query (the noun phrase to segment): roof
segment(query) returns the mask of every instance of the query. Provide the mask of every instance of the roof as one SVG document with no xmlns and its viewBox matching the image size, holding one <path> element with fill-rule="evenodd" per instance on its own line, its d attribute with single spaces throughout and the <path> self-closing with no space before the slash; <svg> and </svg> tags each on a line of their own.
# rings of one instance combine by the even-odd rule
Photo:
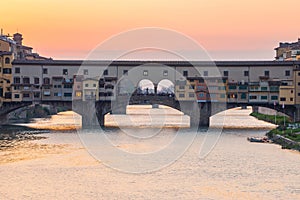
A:
<svg viewBox="0 0 300 200">
<path fill-rule="evenodd" d="M 32 50 L 33 48 L 28 46 L 22 45 L 17 45 L 22 49 L 27 49 Z"/>
<path fill-rule="evenodd" d="M 10 52 L 0 52 L 0 56 L 5 55 L 12 55 L 14 53 Z"/>
<path fill-rule="evenodd" d="M 158 60 L 159 61 L 151 60 L 120 60 L 116 61 L 102 60 L 86 60 L 88 61 L 80 60 L 14 60 L 12 64 L 15 65 L 54 65 L 77 66 L 85 65 L 90 66 L 109 66 L 107 65 L 116 66 L 137 66 L 145 64 L 153 64 L 154 66 L 158 64 L 170 66 L 182 67 L 191 66 L 219 66 L 226 67 L 224 66 L 232 67 L 263 66 L 263 67 L 268 66 L 287 66 L 300 65 L 300 61 L 210 61 L 212 62 L 206 61 L 169 61 L 171 60 L 166 61 Z"/>
</svg>

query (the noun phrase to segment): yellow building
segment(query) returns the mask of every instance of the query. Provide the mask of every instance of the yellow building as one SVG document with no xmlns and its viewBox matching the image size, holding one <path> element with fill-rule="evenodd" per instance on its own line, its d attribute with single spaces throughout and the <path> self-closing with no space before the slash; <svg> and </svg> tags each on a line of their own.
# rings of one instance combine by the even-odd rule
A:
<svg viewBox="0 0 300 200">
<path fill-rule="evenodd" d="M 282 105 L 294 105 L 295 103 L 295 88 L 292 80 L 287 80 L 289 81 L 283 81 L 281 86 L 279 88 L 279 104 Z"/>
<path fill-rule="evenodd" d="M 11 85 L 10 85 L 12 81 L 12 62 L 14 58 L 14 46 L 15 44 L 13 40 L 9 39 L 5 36 L 0 35 L 0 101 L 3 102 L 7 102 L 11 101 Z"/>
<path fill-rule="evenodd" d="M 191 101 L 196 100 L 195 92 L 194 88 L 194 84 L 189 82 L 190 81 L 177 81 L 176 85 L 175 86 L 175 95 L 178 101 Z"/>
<path fill-rule="evenodd" d="M 296 66 L 294 70 L 294 75 L 293 78 L 294 76 L 293 80 L 295 89 L 295 104 L 300 104 L 300 70 L 299 66 Z"/>
</svg>

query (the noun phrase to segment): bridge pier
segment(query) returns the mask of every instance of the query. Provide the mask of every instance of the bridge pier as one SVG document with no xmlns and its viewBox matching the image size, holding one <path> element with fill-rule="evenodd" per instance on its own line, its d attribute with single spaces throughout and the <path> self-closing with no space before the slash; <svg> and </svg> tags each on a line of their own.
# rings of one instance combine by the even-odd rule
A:
<svg viewBox="0 0 300 200">
<path fill-rule="evenodd" d="M 83 101 L 79 100 L 77 101 L 73 101 L 73 103 L 72 110 L 82 116 L 82 129 L 86 129 L 99 128 L 99 124 L 98 122 L 95 101 L 89 100 L 91 101 Z"/>
<path fill-rule="evenodd" d="M 204 102 L 206 103 L 198 103 L 194 101 L 181 101 L 180 104 L 180 110 L 185 114 L 190 116 L 190 128 L 193 129 L 204 128 L 208 128 L 210 124 L 210 120 L 211 112 L 210 103 Z"/>
</svg>

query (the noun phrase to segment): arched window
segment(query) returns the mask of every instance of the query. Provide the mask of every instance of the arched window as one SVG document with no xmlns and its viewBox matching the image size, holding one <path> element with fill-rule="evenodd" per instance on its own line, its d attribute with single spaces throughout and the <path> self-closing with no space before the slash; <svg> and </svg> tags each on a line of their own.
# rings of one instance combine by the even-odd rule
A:
<svg viewBox="0 0 300 200">
<path fill-rule="evenodd" d="M 140 81 L 137 88 L 137 94 L 142 94 L 146 95 L 151 94 L 155 94 L 155 90 L 153 82 L 147 79 L 144 79 Z"/>
<path fill-rule="evenodd" d="M 10 64 L 10 58 L 6 57 L 5 60 L 5 64 Z"/>
<path fill-rule="evenodd" d="M 164 79 L 162 80 L 158 83 L 157 92 L 159 95 L 173 95 L 174 93 L 174 85 L 171 81 L 167 79 Z"/>
</svg>

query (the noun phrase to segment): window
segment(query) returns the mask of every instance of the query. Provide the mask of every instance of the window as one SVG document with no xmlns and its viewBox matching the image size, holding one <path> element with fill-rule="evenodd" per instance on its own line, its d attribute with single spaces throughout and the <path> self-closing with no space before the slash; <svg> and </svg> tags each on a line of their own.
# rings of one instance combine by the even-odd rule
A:
<svg viewBox="0 0 300 200">
<path fill-rule="evenodd" d="M 261 87 L 261 91 L 267 91 L 269 89 L 266 87 Z"/>
<path fill-rule="evenodd" d="M 143 72 L 143 76 L 148 76 L 148 70 L 144 70 Z"/>
<path fill-rule="evenodd" d="M 269 71 L 264 71 L 264 76 L 265 76 L 269 77 L 269 73 L 270 75 Z"/>
<path fill-rule="evenodd" d="M 230 93 L 229 95 L 228 93 L 228 98 L 232 98 L 236 99 L 237 98 L 237 94 L 235 93 Z"/>
<path fill-rule="evenodd" d="M 34 92 L 34 98 L 39 98 L 40 96 L 40 92 Z"/>
<path fill-rule="evenodd" d="M 14 90 L 19 90 L 20 88 L 20 86 L 14 86 Z"/>
<path fill-rule="evenodd" d="M 39 79 L 40 78 L 36 77 L 34 79 L 34 84 L 39 84 Z"/>
<path fill-rule="evenodd" d="M 63 95 L 61 93 L 57 92 L 53 94 L 55 95 L 53 96 L 61 97 Z"/>
<path fill-rule="evenodd" d="M 81 97 L 82 95 L 81 91 L 76 91 L 75 96 L 77 97 Z"/>
<path fill-rule="evenodd" d="M 290 101 L 293 101 L 293 98 L 290 98 Z"/>
<path fill-rule="evenodd" d="M 123 75 L 128 75 L 128 70 L 123 70 Z"/>
<path fill-rule="evenodd" d="M 298 96 L 300 96 L 300 93 L 298 93 Z"/>
<path fill-rule="evenodd" d="M 184 93 L 180 93 L 179 96 L 180 98 L 184 98 L 185 96 L 185 94 Z"/>
<path fill-rule="evenodd" d="M 63 69 L 63 75 L 68 75 L 68 69 Z"/>
<path fill-rule="evenodd" d="M 20 68 L 18 67 L 15 68 L 15 72 L 16 74 L 20 73 Z"/>
<path fill-rule="evenodd" d="M 285 76 L 290 76 L 290 70 L 286 70 L 285 72 Z"/>
<path fill-rule="evenodd" d="M 28 77 L 24 77 L 23 79 L 23 83 L 26 84 L 30 84 L 30 78 Z"/>
<path fill-rule="evenodd" d="M 207 88 L 205 86 L 199 85 L 197 86 L 197 90 L 205 90 Z"/>
<path fill-rule="evenodd" d="M 50 84 L 50 78 L 44 78 L 43 80 L 43 84 Z"/>
<path fill-rule="evenodd" d="M 14 83 L 16 84 L 20 84 L 20 77 L 14 77 Z"/>
<path fill-rule="evenodd" d="M 11 74 L 12 72 L 11 68 L 4 68 L 3 70 L 3 74 Z"/>
<path fill-rule="evenodd" d="M 241 99 L 246 99 L 247 98 L 247 94 L 246 93 L 242 93 L 241 95 Z"/>
<path fill-rule="evenodd" d="M 88 69 L 84 69 L 84 73 L 83 71 L 84 75 L 88 75 Z"/>
<path fill-rule="evenodd" d="M 238 89 L 237 88 L 237 86 L 235 85 L 229 85 L 229 89 L 232 90 Z"/>
<path fill-rule="evenodd" d="M 20 95 L 18 94 L 14 94 L 14 98 L 20 98 Z"/>
<path fill-rule="evenodd" d="M 24 93 L 23 96 L 23 98 L 29 98 L 30 96 L 30 94 L 28 93 Z"/>
<path fill-rule="evenodd" d="M 93 84 L 93 87 L 96 87 L 96 84 Z"/>
<path fill-rule="evenodd" d="M 64 84 L 64 88 L 72 88 L 72 85 L 70 84 Z"/>
<path fill-rule="evenodd" d="M 168 76 L 168 70 L 164 70 L 163 72 L 163 76 Z"/>
<path fill-rule="evenodd" d="M 277 86 L 270 86 L 270 91 L 279 91 L 279 87 Z"/>
<path fill-rule="evenodd" d="M 103 76 L 104 75 L 108 75 L 108 70 L 104 70 Z"/>
<path fill-rule="evenodd" d="M 298 72 L 298 76 L 300 76 L 300 72 Z"/>
<path fill-rule="evenodd" d="M 218 86 L 209 86 L 209 90 L 212 90 L 210 91 L 214 90 L 218 90 Z"/>
<path fill-rule="evenodd" d="M 48 74 L 48 69 L 47 68 L 43 68 L 43 74 Z"/>
<path fill-rule="evenodd" d="M 204 93 L 199 93 L 198 97 L 199 96 L 200 97 L 204 97 L 205 96 Z"/>
<path fill-rule="evenodd" d="M 250 96 L 249 98 L 252 100 L 257 99 L 257 96 Z"/>
<path fill-rule="evenodd" d="M 226 86 L 220 86 L 219 85 L 218 90 L 226 90 Z"/>
<path fill-rule="evenodd" d="M 188 71 L 186 70 L 183 71 L 183 76 L 188 77 Z"/>
<path fill-rule="evenodd" d="M 10 58 L 6 57 L 5 60 L 5 64 L 10 64 Z"/>
<path fill-rule="evenodd" d="M 286 98 L 285 97 L 281 97 L 280 100 L 281 101 L 286 101 Z"/>
<path fill-rule="evenodd" d="M 278 96 L 271 96 L 271 100 L 278 100 Z"/>
<path fill-rule="evenodd" d="M 208 76 L 208 71 L 204 71 L 204 76 Z"/>
<path fill-rule="evenodd" d="M 220 98 L 225 98 L 227 96 L 224 94 L 220 94 Z"/>
<path fill-rule="evenodd" d="M 292 89 L 291 91 L 292 95 L 294 91 Z"/>
<path fill-rule="evenodd" d="M 248 77 L 249 75 L 249 71 L 244 71 L 244 76 Z"/>
<path fill-rule="evenodd" d="M 88 82 L 86 85 L 85 83 L 85 87 L 89 87 L 89 86 Z"/>
<path fill-rule="evenodd" d="M 64 93 L 64 97 L 72 97 L 72 93 Z"/>
<path fill-rule="evenodd" d="M 267 100 L 269 98 L 266 96 L 261 96 L 261 100 Z"/>
<path fill-rule="evenodd" d="M 247 89 L 247 85 L 240 85 L 239 88 L 239 90 L 246 90 Z"/>
<path fill-rule="evenodd" d="M 228 71 L 224 71 L 223 74 L 223 76 L 228 77 L 229 73 Z"/>
</svg>

